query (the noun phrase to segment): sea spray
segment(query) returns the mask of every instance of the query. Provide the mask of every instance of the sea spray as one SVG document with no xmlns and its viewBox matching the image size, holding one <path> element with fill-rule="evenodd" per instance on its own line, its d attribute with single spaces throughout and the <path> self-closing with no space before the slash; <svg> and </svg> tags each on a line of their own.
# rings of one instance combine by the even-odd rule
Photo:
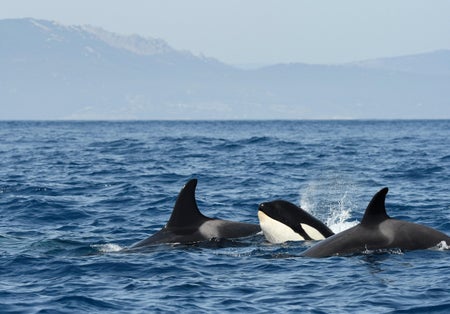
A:
<svg viewBox="0 0 450 314">
<path fill-rule="evenodd" d="M 357 224 L 357 221 L 350 221 L 354 205 L 352 198 L 348 191 L 349 189 L 349 184 L 344 180 L 337 178 L 327 178 L 322 180 L 310 182 L 304 190 L 300 192 L 300 207 L 310 213 L 317 218 L 325 223 L 335 233 L 343 231 Z"/>
<path fill-rule="evenodd" d="M 351 213 L 353 209 L 353 203 L 348 196 L 348 192 L 345 193 L 334 207 L 332 203 L 329 209 L 329 215 L 326 221 L 326 225 L 330 227 L 330 228 L 334 233 L 338 233 L 348 229 L 358 223 L 357 221 L 348 221 L 351 217 Z"/>
</svg>

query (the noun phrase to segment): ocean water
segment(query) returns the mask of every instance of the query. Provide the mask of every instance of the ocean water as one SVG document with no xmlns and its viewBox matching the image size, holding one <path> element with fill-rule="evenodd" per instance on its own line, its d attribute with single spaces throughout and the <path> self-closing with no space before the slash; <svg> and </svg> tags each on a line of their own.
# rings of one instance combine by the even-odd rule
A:
<svg viewBox="0 0 450 314">
<path fill-rule="evenodd" d="M 316 259 L 300 257 L 300 253 L 312 242 L 294 242 L 277 245 L 267 243 L 262 235 L 236 240 L 220 240 L 192 245 L 160 245 L 138 252 L 120 252 L 125 248 L 159 230 L 169 217 L 179 190 L 190 178 L 198 178 L 197 199 L 200 210 L 207 216 L 239 221 L 257 223 L 258 203 L 281 198 L 300 205 L 337 231 L 345 229 L 359 221 L 370 199 L 381 187 L 390 187 L 386 205 L 389 216 L 427 225 L 450 234 L 450 121 L 214 121 L 156 122 L 0 122 L 0 313 L 97 313 L 206 312 L 393 313 L 448 313 L 450 309 L 450 251 L 440 249 L 406 252 L 398 251 Z"/>
</svg>

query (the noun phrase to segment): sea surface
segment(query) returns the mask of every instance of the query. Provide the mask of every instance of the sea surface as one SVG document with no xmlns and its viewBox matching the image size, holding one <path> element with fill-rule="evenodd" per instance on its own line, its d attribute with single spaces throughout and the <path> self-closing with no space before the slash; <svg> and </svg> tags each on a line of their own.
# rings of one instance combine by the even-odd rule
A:
<svg viewBox="0 0 450 314">
<path fill-rule="evenodd" d="M 129 122 L 0 122 L 0 313 L 150 313 L 154 312 L 205 313 L 243 312 L 264 313 L 450 313 L 450 250 L 438 249 L 404 252 L 396 250 L 317 259 L 299 256 L 312 242 L 293 242 L 275 245 L 267 243 L 262 235 L 236 240 L 218 240 L 192 245 L 160 245 L 136 253 L 121 250 L 154 233 L 164 226 L 170 215 L 178 193 L 189 179 L 198 178 L 196 195 L 200 210 L 207 216 L 257 224 L 258 203 L 281 198 L 297 204 L 331 226 L 336 232 L 358 223 L 371 197 L 384 186 L 390 187 L 386 202 L 388 214 L 393 217 L 430 226 L 450 235 L 450 120 L 436 121 L 165 121 Z"/>
</svg>

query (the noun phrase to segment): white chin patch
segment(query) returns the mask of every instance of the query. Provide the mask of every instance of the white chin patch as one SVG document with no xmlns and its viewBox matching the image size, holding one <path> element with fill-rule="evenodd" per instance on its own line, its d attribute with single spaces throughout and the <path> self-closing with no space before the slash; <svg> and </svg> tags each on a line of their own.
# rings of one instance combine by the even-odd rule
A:
<svg viewBox="0 0 450 314">
<path fill-rule="evenodd" d="M 266 239 L 271 243 L 281 243 L 289 241 L 304 241 L 304 238 L 294 231 L 289 227 L 278 221 L 270 217 L 261 211 L 258 211 L 258 216 L 261 228 Z"/>
<path fill-rule="evenodd" d="M 271 243 L 281 243 L 289 241 L 304 241 L 305 239 L 299 234 L 294 231 L 288 226 L 270 217 L 263 212 L 258 210 L 258 216 L 261 228 L 266 239 Z M 326 238 L 318 230 L 310 226 L 311 225 L 301 224 L 301 226 L 308 236 L 313 240 L 321 240 Z"/>
</svg>

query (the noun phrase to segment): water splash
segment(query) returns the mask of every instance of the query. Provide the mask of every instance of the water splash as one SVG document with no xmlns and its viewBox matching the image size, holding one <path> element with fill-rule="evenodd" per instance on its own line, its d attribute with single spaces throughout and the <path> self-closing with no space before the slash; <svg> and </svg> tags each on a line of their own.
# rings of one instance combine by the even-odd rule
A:
<svg viewBox="0 0 450 314">
<path fill-rule="evenodd" d="M 353 204 L 351 200 L 348 195 L 346 191 L 338 202 L 336 206 L 330 206 L 329 216 L 326 221 L 326 223 L 334 233 L 338 233 L 348 229 L 354 226 L 359 222 L 355 221 L 350 221 Z"/>
<path fill-rule="evenodd" d="M 343 231 L 357 224 L 357 221 L 350 221 L 352 211 L 355 206 L 349 193 L 349 184 L 344 180 L 336 178 L 326 178 L 325 180 L 310 182 L 306 188 L 300 192 L 301 197 L 300 202 L 300 207 L 310 213 L 317 218 L 322 221 L 335 233 Z"/>
<path fill-rule="evenodd" d="M 95 249 L 99 252 L 104 253 L 109 253 L 118 252 L 124 249 L 124 248 L 119 245 L 111 243 L 106 243 L 108 244 L 99 244 L 91 245 L 91 248 Z"/>
</svg>

